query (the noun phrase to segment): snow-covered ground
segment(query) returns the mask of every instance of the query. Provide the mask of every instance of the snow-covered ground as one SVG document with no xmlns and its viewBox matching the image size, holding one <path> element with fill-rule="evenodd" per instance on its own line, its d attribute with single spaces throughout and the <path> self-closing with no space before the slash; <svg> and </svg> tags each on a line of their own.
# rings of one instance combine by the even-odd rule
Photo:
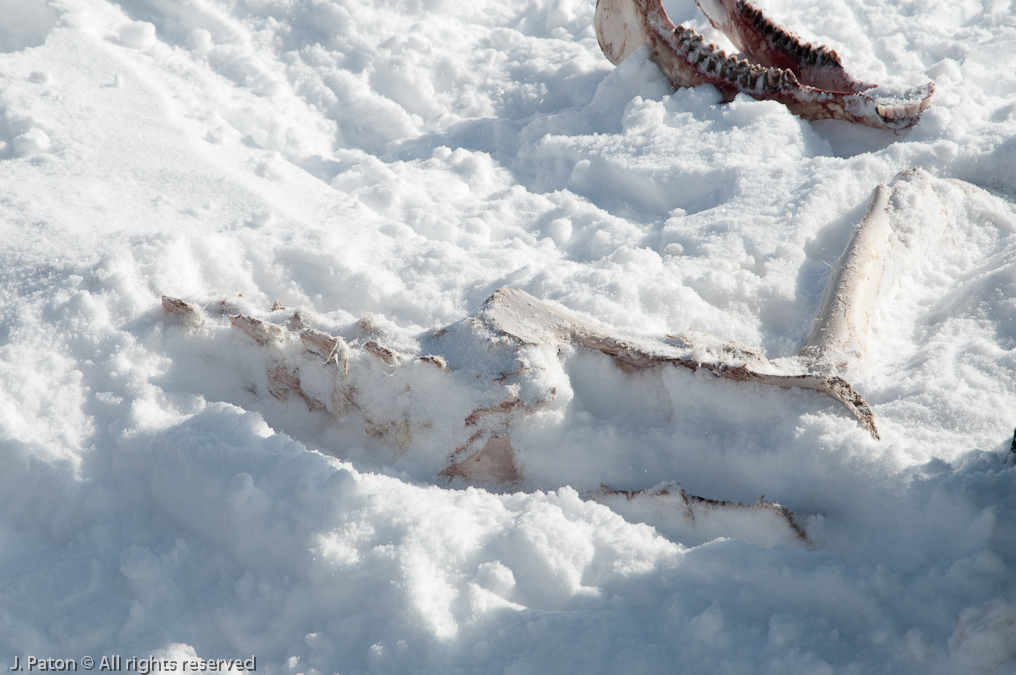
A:
<svg viewBox="0 0 1016 675">
<path fill-rule="evenodd" d="M 766 10 L 804 36 L 833 46 L 856 77 L 899 87 L 937 82 L 935 102 L 914 129 L 896 134 L 834 122 L 804 122 L 776 103 L 741 98 L 724 105 L 711 87 L 674 92 L 642 50 L 615 69 L 600 53 L 592 27 L 593 0 L 0 0 L 0 668 L 34 657 L 250 658 L 266 673 L 453 672 L 504 673 L 1016 673 L 1016 470 L 1009 455 L 1016 415 L 1016 20 L 1008 0 L 765 0 Z M 895 229 L 864 353 L 843 372 L 874 410 L 883 440 L 875 441 L 836 402 L 809 391 L 737 383 L 670 367 L 630 373 L 600 354 L 567 345 L 528 354 L 551 403 L 512 422 L 519 481 L 506 487 L 439 475 L 469 434 L 464 415 L 497 400 L 491 376 L 512 363 L 453 336 L 492 291 L 511 286 L 622 333 L 656 339 L 682 332 L 741 342 L 777 359 L 795 356 L 812 328 L 830 275 L 875 186 L 919 164 L 922 180 L 899 183 L 890 209 Z M 281 323 L 293 314 L 353 345 L 349 376 L 363 377 L 358 408 L 317 410 L 271 386 L 273 354 L 230 325 L 216 306 Z M 672 483 L 697 496 L 738 502 L 777 501 L 807 523 L 807 543 L 765 510 L 717 510 L 691 521 L 676 499 L 593 498 L 602 484 L 630 492 Z M 451 372 L 420 362 L 390 368 L 358 347 L 371 336 L 404 353 L 441 353 Z M 667 12 L 721 42 L 691 0 L 673 0 Z M 203 319 L 184 321 L 162 308 L 163 294 L 205 307 Z"/>
</svg>

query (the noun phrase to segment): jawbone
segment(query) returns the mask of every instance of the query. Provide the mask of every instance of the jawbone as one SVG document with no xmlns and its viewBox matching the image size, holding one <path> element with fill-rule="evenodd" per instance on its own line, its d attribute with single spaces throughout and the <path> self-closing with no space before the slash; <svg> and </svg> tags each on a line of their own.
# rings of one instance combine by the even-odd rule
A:
<svg viewBox="0 0 1016 675">
<path fill-rule="evenodd" d="M 598 0 L 594 18 L 599 45 L 608 59 L 616 66 L 638 48 L 647 46 L 651 58 L 676 88 L 711 84 L 730 98 L 742 92 L 760 100 L 776 100 L 806 120 L 838 119 L 882 129 L 897 130 L 913 126 L 930 103 L 935 87 L 933 81 L 899 95 L 882 92 L 874 85 L 858 81 L 847 73 L 834 50 L 806 43 L 765 16 L 759 8 L 747 0 L 696 0 L 712 24 L 752 61 L 731 57 L 690 28 L 673 25 L 659 0 Z"/>
</svg>

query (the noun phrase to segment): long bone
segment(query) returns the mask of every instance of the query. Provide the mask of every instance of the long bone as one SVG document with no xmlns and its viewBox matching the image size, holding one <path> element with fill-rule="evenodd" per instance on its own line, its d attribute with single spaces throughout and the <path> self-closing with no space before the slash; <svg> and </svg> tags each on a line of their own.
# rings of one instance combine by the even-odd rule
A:
<svg viewBox="0 0 1016 675">
<path fill-rule="evenodd" d="M 651 58 L 676 88 L 712 84 L 729 98 L 741 92 L 760 100 L 776 100 L 804 119 L 838 119 L 882 129 L 898 130 L 913 126 L 930 103 L 935 87 L 933 81 L 900 95 L 880 93 L 871 85 L 856 80 L 845 71 L 837 54 L 828 48 L 807 44 L 765 16 L 759 8 L 747 0 L 697 0 L 713 25 L 730 37 L 732 42 L 756 63 L 730 56 L 690 28 L 673 25 L 659 0 L 598 0 L 594 20 L 599 44 L 607 59 L 617 66 L 639 47 L 647 46 Z"/>
<path fill-rule="evenodd" d="M 632 338 L 608 331 L 560 310 L 518 289 L 501 288 L 487 299 L 476 317 L 497 333 L 509 336 L 525 344 L 538 344 L 553 340 L 572 343 L 607 354 L 624 367 L 639 369 L 664 366 L 675 366 L 693 370 L 705 370 L 720 378 L 791 388 L 810 389 L 827 395 L 839 401 L 850 413 L 877 440 L 879 436 L 870 407 L 848 382 L 840 377 L 772 362 L 760 353 L 742 345 L 708 341 L 686 337 L 677 338 L 683 345 L 679 347 L 648 339 Z"/>
<path fill-rule="evenodd" d="M 824 300 L 815 325 L 801 352 L 802 356 L 811 360 L 815 366 L 825 369 L 840 368 L 848 358 L 862 356 L 865 350 L 870 315 L 880 288 L 885 258 L 893 232 L 887 210 L 893 187 L 878 185 L 872 192 L 865 216 L 852 234 L 842 255 L 829 280 Z"/>
<path fill-rule="evenodd" d="M 881 285 L 886 258 L 893 244 L 895 231 L 890 218 L 890 200 L 899 183 L 907 181 L 918 181 L 927 184 L 928 174 L 918 165 L 913 169 L 900 171 L 888 185 L 879 184 L 872 191 L 864 217 L 854 230 L 829 278 L 823 302 L 813 328 L 800 353 L 811 368 L 823 372 L 837 372 L 866 353 L 870 320 Z"/>
</svg>

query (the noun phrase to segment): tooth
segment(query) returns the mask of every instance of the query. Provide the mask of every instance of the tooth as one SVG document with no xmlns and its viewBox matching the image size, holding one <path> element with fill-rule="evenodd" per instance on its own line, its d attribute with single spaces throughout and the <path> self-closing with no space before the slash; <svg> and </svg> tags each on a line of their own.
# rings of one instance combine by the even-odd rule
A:
<svg viewBox="0 0 1016 675">
<path fill-rule="evenodd" d="M 876 111 L 879 116 L 885 118 L 887 117 L 887 110 L 885 106 L 881 104 L 876 106 Z"/>
<path fill-rule="evenodd" d="M 906 106 L 906 116 L 911 117 L 916 117 L 920 112 L 920 102 L 916 102 Z"/>
</svg>

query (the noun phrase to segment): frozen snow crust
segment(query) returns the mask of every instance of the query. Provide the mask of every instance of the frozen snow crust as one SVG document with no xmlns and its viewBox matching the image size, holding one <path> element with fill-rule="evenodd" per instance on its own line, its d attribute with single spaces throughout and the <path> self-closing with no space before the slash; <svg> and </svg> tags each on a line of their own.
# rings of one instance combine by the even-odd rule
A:
<svg viewBox="0 0 1016 675">
<path fill-rule="evenodd" d="M 1016 472 L 1007 456 L 1016 416 L 1016 23 L 1006 2 L 840 3 L 774 0 L 765 8 L 805 37 L 821 36 L 861 78 L 882 82 L 936 80 L 939 93 L 917 127 L 898 136 L 837 123 L 803 123 L 778 104 L 742 99 L 721 106 L 713 89 L 673 91 L 641 51 L 615 69 L 601 55 L 592 30 L 593 2 L 170 0 L 0 0 L 0 516 L 0 668 L 29 657 L 256 658 L 264 673 L 1014 673 L 1016 667 Z M 810 392 L 749 387 L 690 372 L 627 373 L 594 352 L 533 350 L 557 404 L 530 416 L 517 442 L 521 480 L 509 488 L 441 478 L 462 413 L 486 389 L 455 374 L 436 382 L 425 368 L 394 375 L 372 405 L 392 418 L 414 420 L 408 446 L 357 421 L 269 395 L 264 350 L 223 321 L 173 322 L 159 304 L 163 294 L 270 318 L 275 299 L 335 335 L 371 327 L 390 347 L 416 353 L 439 328 L 456 325 L 497 288 L 514 287 L 637 337 L 688 331 L 754 346 L 772 358 L 793 357 L 809 335 L 828 278 L 875 186 L 919 164 L 928 178 L 901 184 L 889 206 L 894 230 L 864 355 L 849 365 L 849 379 L 874 408 L 883 441 L 876 442 L 836 405 Z M 585 499 L 601 482 L 623 491 L 678 484 L 693 495 L 751 503 L 763 495 L 809 518 L 810 545 L 788 536 L 782 525 L 730 515 L 691 524 L 672 503 Z M 672 2 L 667 13 L 718 40 L 692 2 Z M 452 342 L 445 352 L 469 358 L 468 344 Z M 403 385 L 435 394 L 401 397 Z"/>
</svg>

